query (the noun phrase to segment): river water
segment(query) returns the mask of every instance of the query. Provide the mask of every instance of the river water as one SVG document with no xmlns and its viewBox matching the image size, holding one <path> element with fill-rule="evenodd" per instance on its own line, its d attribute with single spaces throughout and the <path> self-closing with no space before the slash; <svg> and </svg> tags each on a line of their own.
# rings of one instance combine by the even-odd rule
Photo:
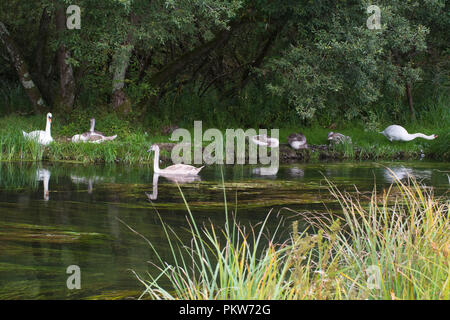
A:
<svg viewBox="0 0 450 320">
<path fill-rule="evenodd" d="M 225 223 L 224 187 L 229 209 L 244 224 L 257 225 L 271 212 L 268 224 L 273 229 L 282 221 L 301 220 L 301 212 L 339 212 L 339 207 L 328 191 L 328 179 L 341 189 L 351 192 L 369 193 L 376 186 L 378 191 L 388 187 L 393 181 L 390 169 L 402 180 L 410 174 L 426 185 L 434 188 L 436 194 L 445 195 L 449 188 L 450 163 L 417 161 L 419 162 L 352 162 L 282 165 L 276 173 L 252 166 L 211 166 L 204 168 L 198 179 L 173 180 L 162 176 L 154 176 L 150 166 L 86 165 L 55 163 L 0 163 L 0 299 L 122 299 L 138 297 L 143 289 L 132 270 L 144 276 L 146 271 L 156 275 L 156 270 L 151 263 L 155 261 L 155 254 L 143 236 L 149 240 L 164 260 L 171 261 L 170 251 L 159 217 L 188 243 L 190 238 L 187 232 L 187 211 L 182 194 L 186 199 L 198 224 L 211 223 L 220 228 Z M 69 289 L 67 267 L 77 265 L 81 275 L 81 289 Z M 289 222 L 280 226 L 281 234 L 289 234 Z"/>
</svg>

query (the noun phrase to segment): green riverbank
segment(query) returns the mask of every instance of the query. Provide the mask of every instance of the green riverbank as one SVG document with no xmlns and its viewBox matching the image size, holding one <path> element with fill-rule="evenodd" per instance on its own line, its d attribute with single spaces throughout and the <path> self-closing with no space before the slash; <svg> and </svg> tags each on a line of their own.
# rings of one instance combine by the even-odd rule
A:
<svg viewBox="0 0 450 320">
<path fill-rule="evenodd" d="M 48 146 L 44 147 L 23 138 L 22 131 L 43 130 L 43 116 L 23 117 L 13 115 L 0 119 L 0 161 L 68 161 L 84 163 L 147 163 L 153 161 L 152 154 L 146 152 L 152 143 L 165 143 L 170 142 L 170 132 L 163 132 L 165 128 L 145 128 L 126 121 L 104 121 L 98 120 L 98 129 L 109 135 L 118 134 L 116 140 L 100 144 L 81 143 L 77 144 L 70 141 L 70 136 L 87 131 L 87 124 L 77 126 L 71 123 L 65 125 L 58 123 L 58 116 L 54 117 L 52 128 L 52 135 L 55 141 Z M 445 125 L 438 128 L 416 125 L 406 128 L 411 132 L 421 132 L 427 134 L 438 134 L 438 138 L 432 141 L 418 139 L 408 142 L 390 142 L 382 135 L 377 132 L 383 130 L 385 126 L 371 130 L 364 127 L 362 123 L 358 123 L 331 129 L 320 126 L 316 126 L 300 128 L 280 128 L 280 162 L 302 162 L 318 160 L 408 160 L 425 158 L 446 161 L 450 160 L 450 135 Z M 293 150 L 287 144 L 287 136 L 293 132 L 300 132 L 304 133 L 310 146 L 308 150 Z M 339 132 L 352 137 L 353 144 L 328 145 L 327 136 L 330 131 Z M 162 152 L 162 160 L 169 160 L 171 148 L 168 144 L 166 150 Z M 209 128 L 204 126 L 203 132 Z M 210 142 L 204 142 L 205 147 Z"/>
</svg>

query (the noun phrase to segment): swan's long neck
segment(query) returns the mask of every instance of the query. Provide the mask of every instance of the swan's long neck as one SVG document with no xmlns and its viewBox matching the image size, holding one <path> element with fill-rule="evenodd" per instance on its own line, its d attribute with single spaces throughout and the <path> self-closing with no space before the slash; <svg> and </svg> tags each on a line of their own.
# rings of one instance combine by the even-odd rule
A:
<svg viewBox="0 0 450 320">
<path fill-rule="evenodd" d="M 429 140 L 433 140 L 435 138 L 434 135 L 430 135 L 428 136 L 424 134 L 420 133 L 417 133 L 413 134 L 408 134 L 408 135 L 405 140 L 408 141 L 410 141 L 416 138 L 421 138 Z"/>
<path fill-rule="evenodd" d="M 51 124 L 49 118 L 47 118 L 46 127 L 45 131 L 47 135 L 51 135 Z"/>
<path fill-rule="evenodd" d="M 91 122 L 90 132 L 94 132 L 95 124 L 95 119 L 92 119 Z"/>
<path fill-rule="evenodd" d="M 159 173 L 160 172 L 159 163 L 159 148 L 157 147 L 155 151 L 154 160 L 154 171 L 155 173 Z"/>
</svg>

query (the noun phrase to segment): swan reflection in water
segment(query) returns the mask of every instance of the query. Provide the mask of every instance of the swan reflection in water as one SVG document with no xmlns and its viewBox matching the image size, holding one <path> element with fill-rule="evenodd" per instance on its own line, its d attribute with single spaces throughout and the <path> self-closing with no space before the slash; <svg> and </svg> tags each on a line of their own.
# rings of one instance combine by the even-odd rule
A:
<svg viewBox="0 0 450 320">
<path fill-rule="evenodd" d="M 405 180 L 409 178 L 410 177 L 412 177 L 419 180 L 420 179 L 430 179 L 432 174 L 432 170 L 420 170 L 409 168 L 402 166 L 401 167 L 385 168 L 383 173 L 385 180 L 389 183 L 393 183 L 397 180 Z"/>
<path fill-rule="evenodd" d="M 276 176 L 278 172 L 279 167 L 262 167 L 258 168 L 253 168 L 252 173 L 257 175 L 266 176 Z"/>
<path fill-rule="evenodd" d="M 155 173 L 153 176 L 153 192 L 151 193 L 146 193 L 147 196 L 149 200 L 157 200 L 158 194 L 158 181 L 160 176 L 161 176 L 170 181 L 174 183 L 180 184 L 193 183 L 191 182 L 201 181 L 201 180 L 200 176 L 196 175 L 178 175 L 180 176 L 169 175 L 159 174 Z"/>
<path fill-rule="evenodd" d="M 49 199 L 49 193 L 48 189 L 49 181 L 51 174 L 51 173 L 49 170 L 42 168 L 36 170 L 36 180 L 39 181 L 43 181 L 44 191 L 43 199 L 46 201 L 50 200 Z"/>
<path fill-rule="evenodd" d="M 296 177 L 304 177 L 304 170 L 297 167 L 291 167 L 290 169 L 289 167 L 289 172 L 291 176 Z"/>
<path fill-rule="evenodd" d="M 87 184 L 88 186 L 88 194 L 92 194 L 94 181 L 95 182 L 100 182 L 104 180 L 104 178 L 102 177 L 97 176 L 89 177 L 84 177 L 75 175 L 71 175 L 71 179 L 73 183 L 78 184 Z"/>
</svg>

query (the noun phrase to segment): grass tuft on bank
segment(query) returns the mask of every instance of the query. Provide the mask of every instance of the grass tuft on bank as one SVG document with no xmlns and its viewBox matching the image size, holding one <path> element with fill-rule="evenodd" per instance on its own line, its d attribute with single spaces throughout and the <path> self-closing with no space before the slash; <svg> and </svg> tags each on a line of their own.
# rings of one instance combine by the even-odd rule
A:
<svg viewBox="0 0 450 320">
<path fill-rule="evenodd" d="M 44 116 L 22 117 L 12 115 L 0 119 L 0 161 L 66 161 L 88 163 L 112 163 L 119 162 L 132 164 L 149 162 L 153 159 L 147 151 L 152 142 L 168 141 L 168 137 L 157 135 L 151 136 L 140 127 L 135 127 L 130 123 L 114 125 L 121 122 L 116 119 L 110 121 L 114 124 L 109 127 L 99 126 L 98 130 L 108 135 L 118 134 L 118 139 L 102 144 L 80 143 L 73 143 L 69 140 L 74 134 L 86 132 L 88 128 L 84 125 L 77 131 L 72 123 L 65 125 L 58 123 L 58 117 L 52 124 L 52 135 L 54 142 L 47 146 L 42 146 L 35 142 L 25 139 L 22 134 L 22 130 L 27 132 L 45 129 Z"/>
</svg>

